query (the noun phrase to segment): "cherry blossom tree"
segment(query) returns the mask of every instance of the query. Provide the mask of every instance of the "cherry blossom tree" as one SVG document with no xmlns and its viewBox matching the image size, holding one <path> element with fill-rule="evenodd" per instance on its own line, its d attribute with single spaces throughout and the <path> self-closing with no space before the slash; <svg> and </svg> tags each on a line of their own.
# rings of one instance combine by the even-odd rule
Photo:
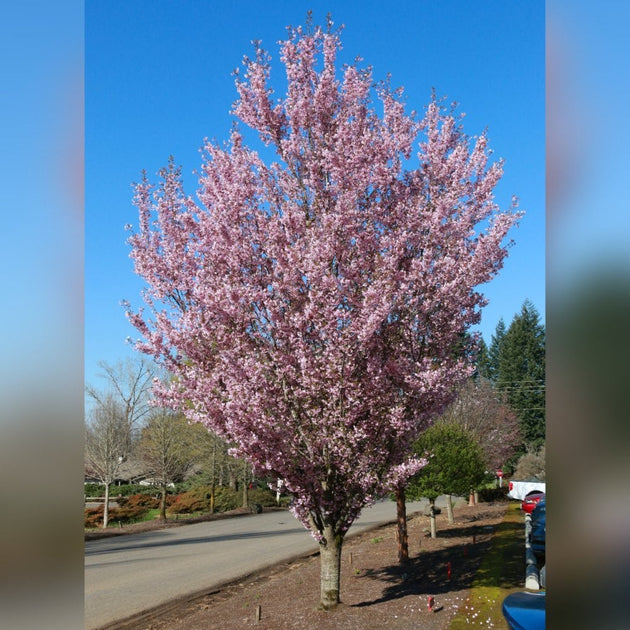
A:
<svg viewBox="0 0 630 630">
<path fill-rule="evenodd" d="M 160 402 L 179 409 L 236 445 L 234 453 L 250 461 L 258 476 L 275 479 L 294 497 L 293 512 L 320 544 L 322 608 L 340 603 L 340 558 L 345 534 L 364 507 L 391 485 L 392 476 L 415 472 L 420 464 L 410 459 L 412 440 L 451 401 L 453 387 L 472 372 L 460 348 L 464 331 L 479 320 L 484 298 L 476 288 L 496 275 L 506 254 L 504 239 L 517 218 L 515 204 L 501 212 L 492 195 L 502 173 L 501 161 L 490 163 L 486 135 L 468 139 L 453 108 L 448 110 L 433 96 L 422 119 L 406 114 L 402 91 L 383 82 L 375 87 L 370 68 L 337 64 L 341 36 L 330 27 L 291 28 L 281 47 L 281 60 L 286 70 L 286 95 L 276 99 L 271 80 L 271 57 L 258 45 L 235 80 L 239 96 L 232 112 L 275 152 L 275 158 L 263 160 L 261 152 L 248 147 L 238 125 L 225 146 L 206 141 L 197 199 L 185 194 L 180 170 L 171 159 L 155 185 L 144 175 L 135 192 L 140 228 L 129 237 L 136 272 L 146 280 L 145 308 L 127 312 L 141 336 L 138 349 L 156 358 L 175 378 L 157 392 Z"/>
</svg>

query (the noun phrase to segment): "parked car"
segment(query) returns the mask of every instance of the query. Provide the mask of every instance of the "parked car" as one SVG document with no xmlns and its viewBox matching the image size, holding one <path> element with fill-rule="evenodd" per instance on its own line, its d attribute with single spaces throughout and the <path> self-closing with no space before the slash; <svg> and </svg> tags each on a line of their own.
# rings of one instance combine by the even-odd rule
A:
<svg viewBox="0 0 630 630">
<path fill-rule="evenodd" d="M 542 498 L 531 514 L 531 527 L 530 540 L 531 548 L 538 561 L 544 564 L 545 554 L 546 524 L 546 500 Z"/>
<path fill-rule="evenodd" d="M 538 502 L 534 508 L 531 513 L 531 525 L 533 529 L 536 526 L 540 519 L 545 520 L 546 516 L 546 498 L 544 495 Z"/>
<path fill-rule="evenodd" d="M 510 480 L 508 490 L 508 498 L 521 501 L 526 497 L 526 495 L 532 491 L 546 492 L 546 482 L 535 479 L 531 479 L 529 480 Z"/>
<path fill-rule="evenodd" d="M 510 630 L 544 630 L 546 626 L 546 592 L 538 593 L 524 591 L 522 592 L 517 592 L 507 595 L 502 604 L 502 612 L 505 619 Z"/>
<path fill-rule="evenodd" d="M 522 502 L 521 507 L 523 511 L 528 514 L 531 514 L 534 509 L 541 500 L 545 497 L 545 493 L 538 490 L 531 490 L 525 497 Z"/>
</svg>

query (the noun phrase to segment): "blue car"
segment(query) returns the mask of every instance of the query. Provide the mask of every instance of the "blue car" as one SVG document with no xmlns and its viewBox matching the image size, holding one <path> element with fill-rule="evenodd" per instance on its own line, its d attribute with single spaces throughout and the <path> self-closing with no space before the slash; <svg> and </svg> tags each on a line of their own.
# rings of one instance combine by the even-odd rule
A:
<svg viewBox="0 0 630 630">
<path fill-rule="evenodd" d="M 531 548 L 538 561 L 544 563 L 545 555 L 546 523 L 546 500 L 542 500 L 535 508 L 531 515 L 531 527 L 530 540 Z"/>
<path fill-rule="evenodd" d="M 546 593 L 520 592 L 509 594 L 504 600 L 502 606 L 502 612 L 510 630 L 544 630 L 546 626 Z"/>
</svg>

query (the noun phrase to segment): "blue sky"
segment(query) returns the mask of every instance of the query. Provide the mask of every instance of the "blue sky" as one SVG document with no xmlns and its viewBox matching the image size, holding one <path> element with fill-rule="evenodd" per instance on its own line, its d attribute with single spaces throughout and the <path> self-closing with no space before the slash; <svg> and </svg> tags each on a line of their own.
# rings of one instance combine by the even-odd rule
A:
<svg viewBox="0 0 630 630">
<path fill-rule="evenodd" d="M 516 242 L 499 277 L 483 289 L 491 303 L 485 308 L 480 329 L 488 342 L 501 316 L 508 322 L 528 297 L 545 318 L 545 245 L 544 2 L 401 1 L 386 8 L 381 1 L 302 2 L 216 2 L 185 0 L 178 2 L 117 0 L 110 2 L 87 2 L 85 9 L 85 187 L 85 379 L 98 385 L 98 360 L 114 362 L 134 353 L 125 338 L 137 336 L 126 320 L 120 302 L 124 298 L 139 307 L 142 283 L 133 273 L 124 225 L 138 223 L 132 202 L 132 184 L 145 168 L 152 180 L 171 154 L 182 167 L 188 193 L 198 189 L 193 173 L 200 165 L 199 149 L 205 137 L 221 141 L 227 139 L 233 119 L 229 112 L 236 96 L 232 72 L 252 50 L 251 41 L 258 38 L 273 57 L 272 76 L 282 74 L 277 42 L 285 37 L 285 26 L 302 24 L 310 7 L 316 22 L 323 23 L 329 11 L 335 24 L 344 24 L 342 61 L 350 62 L 359 54 L 372 67 L 376 81 L 391 73 L 392 84 L 404 86 L 409 109 L 423 110 L 434 87 L 438 95 L 459 103 L 467 133 L 474 136 L 487 128 L 495 156 L 505 158 L 505 175 L 497 191 L 497 200 L 505 208 L 514 193 L 526 215 L 512 235 Z"/>
</svg>

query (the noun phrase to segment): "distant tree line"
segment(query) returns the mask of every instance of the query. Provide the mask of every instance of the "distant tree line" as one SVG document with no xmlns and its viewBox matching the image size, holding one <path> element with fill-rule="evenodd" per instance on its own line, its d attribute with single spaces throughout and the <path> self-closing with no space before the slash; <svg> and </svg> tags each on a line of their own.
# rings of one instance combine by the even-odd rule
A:
<svg viewBox="0 0 630 630">
<path fill-rule="evenodd" d="M 526 299 L 519 313 L 515 315 L 509 326 L 501 319 L 497 325 L 489 346 L 481 341 L 478 363 L 478 377 L 488 379 L 497 392 L 501 393 L 509 406 L 517 415 L 522 440 L 511 462 L 515 463 L 518 458 L 528 453 L 536 453 L 544 446 L 546 431 L 545 398 L 545 378 L 546 374 L 545 357 L 545 328 L 536 309 L 530 301 Z"/>
<path fill-rule="evenodd" d="M 224 486 L 242 492 L 242 506 L 248 506 L 248 487 L 255 481 L 250 466 L 244 460 L 231 457 L 229 444 L 202 425 L 188 421 L 181 413 L 151 405 L 151 388 L 155 378 L 163 377 L 151 361 L 143 358 L 110 365 L 105 362 L 99 363 L 106 386 L 102 391 L 90 384 L 86 387 L 89 405 L 86 416 L 85 433 L 85 477 L 97 480 L 103 487 L 104 504 L 103 527 L 108 527 L 110 489 L 113 483 L 147 481 L 160 490 L 160 519 L 166 520 L 167 494 L 171 486 L 186 481 L 189 487 L 206 486 L 210 488 L 209 511 L 214 512 L 216 491 Z"/>
</svg>

